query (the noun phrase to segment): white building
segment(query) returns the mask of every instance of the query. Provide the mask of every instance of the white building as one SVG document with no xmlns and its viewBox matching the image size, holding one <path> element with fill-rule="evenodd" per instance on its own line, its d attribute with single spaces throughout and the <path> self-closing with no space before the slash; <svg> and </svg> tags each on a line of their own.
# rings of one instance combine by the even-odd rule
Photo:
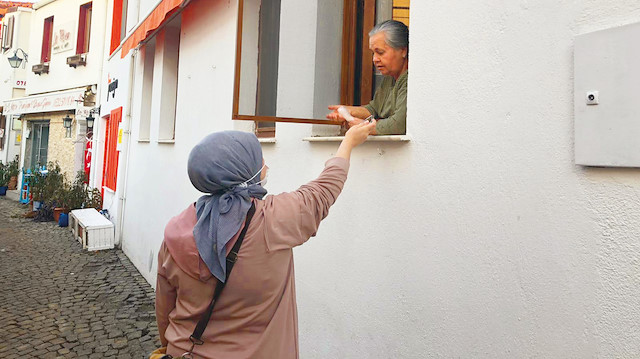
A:
<svg viewBox="0 0 640 359">
<path fill-rule="evenodd" d="M 25 52 L 29 47 L 29 35 L 30 21 L 32 10 L 27 7 L 15 7 L 10 9 L 2 21 L 2 35 L 0 57 L 0 103 L 15 98 L 24 97 L 28 70 L 24 61 L 14 69 L 7 60 L 15 56 L 23 60 Z M 0 132 L 2 132 L 0 139 L 0 161 L 4 163 L 11 161 L 20 154 L 22 135 L 21 131 L 22 127 L 21 122 L 18 116 L 4 116 L 0 114 L 1 120 Z"/>
<path fill-rule="evenodd" d="M 616 98 L 620 118 L 637 113 L 638 95 L 619 72 L 629 71 L 628 79 L 636 79 L 638 47 L 628 36 L 625 43 L 634 50 L 619 55 L 619 48 L 602 48 L 603 40 L 583 43 L 590 54 L 615 53 L 615 66 L 583 73 L 584 53 L 576 47 L 582 34 L 640 22 L 640 3 L 630 0 L 602 2 L 485 2 L 415 1 L 411 3 L 410 66 L 407 135 L 372 138 L 353 153 L 348 184 L 314 239 L 295 250 L 301 358 L 543 357 L 640 357 L 640 268 L 638 264 L 640 229 L 640 182 L 638 169 L 596 168 L 577 165 L 573 147 L 586 139 L 580 131 L 574 136 L 574 122 L 587 111 L 583 91 L 598 90 L 599 76 L 624 83 Z M 122 248 L 149 282 L 155 283 L 156 259 L 166 222 L 199 197 L 187 178 L 186 165 L 190 149 L 209 132 L 232 129 L 253 130 L 254 122 L 231 120 L 254 115 L 322 119 L 327 105 L 340 100 L 343 16 L 342 0 L 262 0 L 277 16 L 260 15 L 257 0 L 244 0 L 243 33 L 239 103 L 234 105 L 234 91 L 239 0 L 135 1 L 109 0 L 109 10 L 116 8 L 108 70 L 119 83 L 112 103 L 101 114 L 123 118 L 115 152 L 117 191 L 110 196 Z M 277 122 L 274 137 L 264 140 L 263 151 L 271 170 L 269 192 L 290 191 L 315 177 L 338 148 L 337 128 L 318 124 Z M 599 106 L 592 113 L 611 110 L 602 84 Z M 258 53 L 258 42 L 278 45 L 278 52 Z M 378 20 L 390 12 L 390 2 L 378 2 Z M 256 91 L 269 98 L 263 109 L 254 96 Z M 616 131 L 637 133 L 632 121 Z M 624 157 L 635 158 L 639 152 L 628 146 Z M 593 143 L 598 152 L 606 153 L 606 146 Z M 621 165 L 616 160 L 599 165 Z"/>
<path fill-rule="evenodd" d="M 21 167 L 28 169 L 44 166 L 49 162 L 58 162 L 69 180 L 73 180 L 77 172 L 84 169 L 88 135 L 92 132 L 87 130 L 85 119 L 93 108 L 99 107 L 102 93 L 99 84 L 104 56 L 104 36 L 106 24 L 106 0 L 43 0 L 34 4 L 30 24 L 28 53 L 26 96 L 4 101 L 3 115 L 20 116 L 22 122 Z M 64 126 L 64 118 L 71 118 L 71 128 Z"/>
</svg>

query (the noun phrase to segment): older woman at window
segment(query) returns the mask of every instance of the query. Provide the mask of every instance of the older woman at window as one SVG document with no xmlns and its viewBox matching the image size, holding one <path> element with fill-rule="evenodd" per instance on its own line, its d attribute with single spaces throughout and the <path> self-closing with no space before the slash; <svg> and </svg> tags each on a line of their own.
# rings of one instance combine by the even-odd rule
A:
<svg viewBox="0 0 640 359">
<path fill-rule="evenodd" d="M 349 121 L 338 111 L 339 105 L 329 106 L 329 109 L 334 111 L 327 115 L 328 119 L 343 121 L 350 127 L 360 123 L 371 116 L 378 120 L 374 134 L 380 135 L 405 134 L 406 130 L 406 114 L 409 34 L 407 26 L 401 22 L 393 20 L 388 20 L 377 25 L 369 32 L 369 47 L 373 52 L 373 62 L 377 69 L 385 77 L 375 93 L 373 100 L 365 106 L 344 106 L 354 119 Z"/>
</svg>

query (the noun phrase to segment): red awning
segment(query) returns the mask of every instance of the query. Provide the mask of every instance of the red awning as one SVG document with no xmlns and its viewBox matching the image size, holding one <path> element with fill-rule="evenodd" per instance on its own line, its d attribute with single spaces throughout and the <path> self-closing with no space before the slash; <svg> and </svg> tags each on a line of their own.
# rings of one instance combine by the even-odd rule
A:
<svg viewBox="0 0 640 359">
<path fill-rule="evenodd" d="M 143 41 L 154 31 L 159 27 L 174 13 L 178 10 L 182 3 L 188 2 L 190 0 L 163 0 L 140 25 L 122 45 L 121 58 L 124 58 L 130 50 L 134 48 Z"/>
</svg>

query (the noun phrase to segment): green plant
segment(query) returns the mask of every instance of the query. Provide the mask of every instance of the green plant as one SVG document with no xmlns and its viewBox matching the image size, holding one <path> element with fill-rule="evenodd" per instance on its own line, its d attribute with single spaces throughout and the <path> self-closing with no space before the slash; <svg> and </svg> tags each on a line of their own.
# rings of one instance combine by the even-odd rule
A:
<svg viewBox="0 0 640 359">
<path fill-rule="evenodd" d="M 74 182 L 69 185 L 67 192 L 65 204 L 65 210 L 71 210 L 76 209 L 83 208 L 87 197 L 87 191 L 86 186 L 84 182 L 85 176 L 83 171 L 79 171 L 76 176 Z"/>
<path fill-rule="evenodd" d="M 42 196 L 43 202 L 50 203 L 55 201 L 55 194 L 59 189 L 63 187 L 65 178 L 58 163 L 54 163 L 50 162 L 48 167 L 48 171 L 44 178 L 44 183 L 42 189 Z"/>
<path fill-rule="evenodd" d="M 0 187 L 2 187 L 7 186 L 10 178 L 9 173 L 9 166 L 6 164 L 0 162 Z"/>
<path fill-rule="evenodd" d="M 35 169 L 31 174 L 25 177 L 25 182 L 28 184 L 32 199 L 34 201 L 43 202 L 44 198 L 45 174 Z"/>
<path fill-rule="evenodd" d="M 14 159 L 10 162 L 9 162 L 7 166 L 8 170 L 9 176 L 10 177 L 18 176 L 19 172 L 19 166 L 18 155 L 16 155 Z"/>
<path fill-rule="evenodd" d="M 102 196 L 100 190 L 96 188 L 92 188 L 91 190 L 87 191 L 87 197 L 86 208 L 94 208 L 99 211 L 102 209 L 102 203 L 103 201 Z"/>
</svg>

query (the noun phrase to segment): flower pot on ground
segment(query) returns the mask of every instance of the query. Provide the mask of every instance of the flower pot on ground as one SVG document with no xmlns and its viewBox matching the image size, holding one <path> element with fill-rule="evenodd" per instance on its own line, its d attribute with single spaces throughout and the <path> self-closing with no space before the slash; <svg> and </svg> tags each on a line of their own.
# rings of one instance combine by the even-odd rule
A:
<svg viewBox="0 0 640 359">
<path fill-rule="evenodd" d="M 58 225 L 61 227 L 67 227 L 68 225 L 68 214 L 66 213 L 60 213 L 58 221 Z"/>
<path fill-rule="evenodd" d="M 16 190 L 17 188 L 17 176 L 11 176 L 8 185 L 8 189 L 11 190 Z"/>
<path fill-rule="evenodd" d="M 59 222 L 60 215 L 63 213 L 64 209 L 63 207 L 57 207 L 53 209 L 53 217 L 55 222 Z"/>
<path fill-rule="evenodd" d="M 9 165 L 2 163 L 0 163 L 0 195 L 4 196 L 6 193 L 8 187 L 9 177 Z"/>
<path fill-rule="evenodd" d="M 14 159 L 10 162 L 8 163 L 7 167 L 8 177 L 9 175 L 8 188 L 9 190 L 13 190 L 17 189 L 17 181 L 19 173 L 18 162 L 18 155 L 16 155 Z"/>
</svg>

